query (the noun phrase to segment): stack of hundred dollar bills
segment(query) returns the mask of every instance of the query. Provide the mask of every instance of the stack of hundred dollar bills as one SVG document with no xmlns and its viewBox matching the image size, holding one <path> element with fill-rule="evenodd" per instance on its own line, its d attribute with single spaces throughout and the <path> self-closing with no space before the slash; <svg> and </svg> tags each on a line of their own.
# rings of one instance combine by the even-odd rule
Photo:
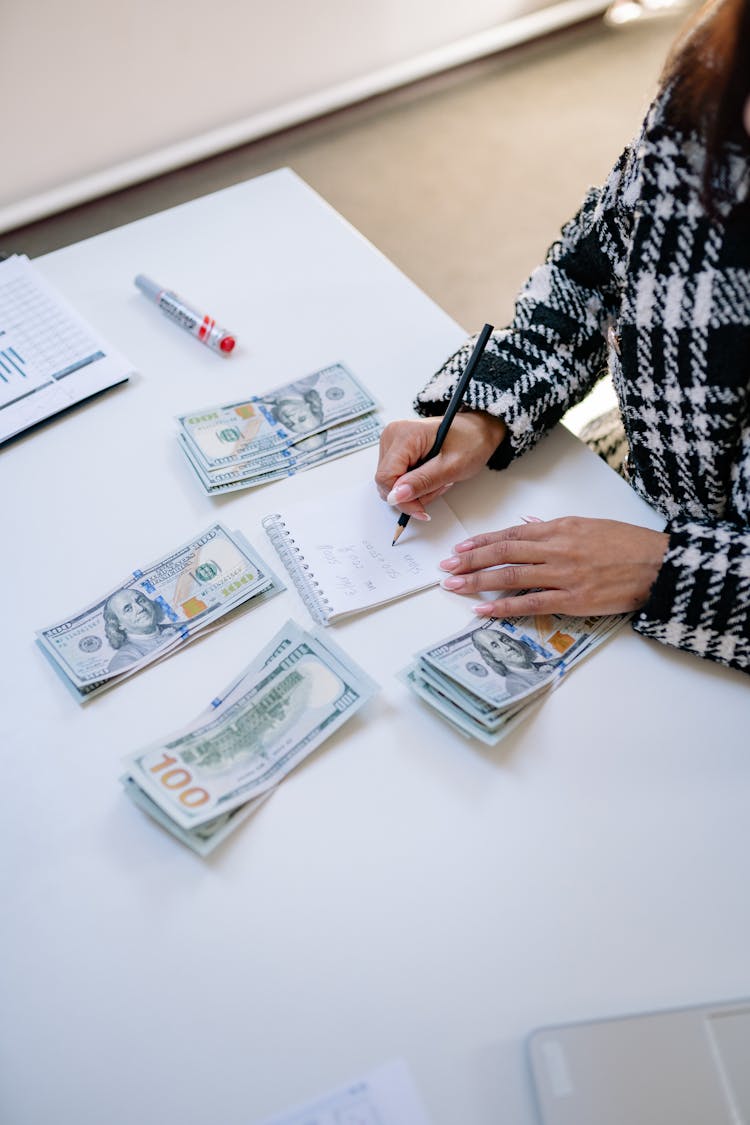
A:
<svg viewBox="0 0 750 1125">
<path fill-rule="evenodd" d="M 286 588 L 239 532 L 231 532 L 217 522 L 191 540 L 147 566 L 135 568 L 114 589 L 77 612 L 37 632 L 37 643 L 79 703 L 117 684 L 150 663 L 162 659 L 214 627 L 231 612 L 277 593 Z"/>
<path fill-rule="evenodd" d="M 282 779 L 365 704 L 377 692 L 377 685 L 320 630 L 311 633 L 289 620 L 232 684 L 219 693 L 206 710 L 185 727 L 126 758 L 126 771 L 121 780 L 129 797 L 171 833 L 199 854 L 207 855 L 263 802 Z"/>
<path fill-rule="evenodd" d="M 475 620 L 462 631 L 418 653 L 411 664 L 399 677 L 426 702 L 462 733 L 491 745 L 496 744 L 527 716 L 560 681 L 562 676 L 614 632 L 627 619 L 627 615 L 582 618 L 559 615 L 542 615 L 534 617 Z"/>
<path fill-rule="evenodd" d="M 374 412 L 376 404 L 372 396 L 342 364 L 335 364 L 301 379 L 241 401 L 196 410 L 178 417 L 180 444 L 206 493 L 213 495 L 256 486 L 292 475 L 376 442 L 383 428 Z"/>
</svg>

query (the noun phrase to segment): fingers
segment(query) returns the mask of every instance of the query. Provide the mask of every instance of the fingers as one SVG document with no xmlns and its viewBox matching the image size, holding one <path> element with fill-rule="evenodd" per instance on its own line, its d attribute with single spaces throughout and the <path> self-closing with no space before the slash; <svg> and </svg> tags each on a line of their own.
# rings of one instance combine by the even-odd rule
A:
<svg viewBox="0 0 750 1125">
<path fill-rule="evenodd" d="M 514 564 L 540 564 L 549 560 L 554 554 L 544 542 L 530 542 L 514 539 L 496 538 L 482 546 L 480 540 L 491 540 L 491 536 L 478 536 L 457 546 L 454 555 L 440 562 L 440 568 L 454 575 L 465 575 L 490 568 L 504 567 L 507 571 Z M 493 570 L 492 572 L 498 580 L 504 571 Z M 469 543 L 477 545 L 468 546 Z"/>
<path fill-rule="evenodd" d="M 666 533 L 623 523 L 575 516 L 508 528 L 502 531 L 473 536 L 456 546 L 454 554 L 439 565 L 451 576 L 443 580 L 443 586 L 460 594 L 521 590 L 517 598 L 501 596 L 474 609 L 482 617 L 553 613 L 583 616 L 633 612 L 645 603 L 661 566 L 669 541 Z"/>
<path fill-rule="evenodd" d="M 564 586 L 564 576 L 555 564 L 556 546 L 549 541 L 549 532 L 540 520 L 532 524 L 513 526 L 499 531 L 475 535 L 455 546 L 453 555 L 438 564 L 449 575 L 440 582 L 444 589 L 460 594 L 475 594 L 491 591 L 533 591 L 511 597 L 501 597 L 492 602 L 484 602 L 473 611 L 480 616 L 517 616 L 535 612 L 555 612 L 550 606 L 563 604 L 568 596 Z"/>
<path fill-rule="evenodd" d="M 418 500 L 425 505 L 446 492 L 453 484 L 449 469 L 438 456 L 425 465 L 406 474 L 399 479 L 385 498 L 387 502 L 405 510 L 407 505 Z"/>
<path fill-rule="evenodd" d="M 566 592 L 558 590 L 535 590 L 528 593 L 484 602 L 474 608 L 475 615 L 484 618 L 507 618 L 523 616 L 534 616 L 548 614 L 564 614 L 569 612 Z"/>
<path fill-rule="evenodd" d="M 421 502 L 425 505 L 432 503 L 433 501 L 446 494 L 453 486 L 453 482 L 445 484 L 433 492 L 425 495 L 420 498 Z"/>
<path fill-rule="evenodd" d="M 429 450 L 434 441 L 439 421 L 429 420 L 394 422 L 385 427 L 380 439 L 380 454 L 375 480 L 381 498 L 385 500 L 396 484 Z M 419 491 L 415 491 L 409 499 L 413 499 L 419 496 Z"/>
<path fill-rule="evenodd" d="M 396 421 L 386 426 L 380 440 L 380 457 L 375 479 L 381 498 L 411 514 L 420 511 L 447 487 L 457 481 L 469 479 L 480 471 L 503 438 L 506 429 L 502 421 L 487 414 L 470 412 L 455 416 L 439 454 L 418 468 L 413 468 L 432 450 L 441 418 Z"/>
<path fill-rule="evenodd" d="M 454 551 L 458 553 L 464 553 L 479 547 L 484 547 L 504 543 L 511 543 L 515 541 L 534 542 L 544 541 L 550 538 L 553 528 L 553 524 L 561 521 L 553 521 L 547 522 L 538 520 L 532 523 L 514 525 L 498 531 L 474 535 L 455 546 Z"/>
<path fill-rule="evenodd" d="M 553 587 L 557 585 L 548 573 L 549 568 L 543 565 L 509 565 L 498 569 L 482 570 L 467 574 L 453 574 L 443 579 L 441 584 L 444 588 L 458 593 L 467 594 L 489 591 L 519 590 L 537 586 Z"/>
</svg>

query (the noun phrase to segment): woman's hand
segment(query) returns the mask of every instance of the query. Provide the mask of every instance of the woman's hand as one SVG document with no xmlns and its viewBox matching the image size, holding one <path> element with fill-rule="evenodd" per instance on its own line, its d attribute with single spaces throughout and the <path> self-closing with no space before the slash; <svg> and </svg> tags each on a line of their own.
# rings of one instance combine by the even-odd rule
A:
<svg viewBox="0 0 750 1125">
<path fill-rule="evenodd" d="M 505 436 L 506 429 L 503 421 L 483 412 L 464 412 L 455 416 L 439 454 L 420 468 L 409 471 L 432 448 L 441 418 L 391 422 L 384 430 L 380 440 L 380 457 L 375 479 L 381 498 L 418 519 L 429 519 L 423 508 L 454 483 L 474 476 L 483 468 Z"/>
<path fill-rule="evenodd" d="M 633 611 L 644 605 L 663 561 L 669 538 L 668 534 L 616 521 L 576 517 L 569 517 L 543 522 L 535 522 L 473 537 L 455 546 L 455 555 L 439 565 L 451 574 L 442 583 L 445 588 L 461 593 L 498 590 L 502 596 L 492 602 L 484 602 L 473 611 L 479 616 L 502 617 L 550 613 L 589 616 Z M 518 590 L 532 591 L 518 596 L 507 596 Z"/>
</svg>

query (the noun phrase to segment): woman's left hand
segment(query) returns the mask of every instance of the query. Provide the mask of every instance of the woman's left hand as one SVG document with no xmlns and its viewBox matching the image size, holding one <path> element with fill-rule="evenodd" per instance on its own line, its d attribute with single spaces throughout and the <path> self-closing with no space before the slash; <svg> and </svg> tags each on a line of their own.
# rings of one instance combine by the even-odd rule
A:
<svg viewBox="0 0 750 1125">
<path fill-rule="evenodd" d="M 616 521 L 577 517 L 567 517 L 544 522 L 533 522 L 482 535 L 476 535 L 454 547 L 454 556 L 440 563 L 441 568 L 451 573 L 441 585 L 462 594 L 497 590 L 501 596 L 493 602 L 484 602 L 473 611 L 479 616 L 504 617 L 551 613 L 588 616 L 634 611 L 644 605 L 662 563 L 669 539 L 668 534 Z M 508 596 L 519 590 L 531 591 L 517 596 Z"/>
</svg>

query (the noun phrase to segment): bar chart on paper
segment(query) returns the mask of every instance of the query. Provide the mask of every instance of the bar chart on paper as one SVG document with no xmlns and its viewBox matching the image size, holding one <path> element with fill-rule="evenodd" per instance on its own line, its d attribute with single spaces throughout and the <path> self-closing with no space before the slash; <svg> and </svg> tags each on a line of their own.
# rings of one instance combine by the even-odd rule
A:
<svg viewBox="0 0 750 1125">
<path fill-rule="evenodd" d="M 26 361 L 13 346 L 9 346 L 5 348 L 0 348 L 0 379 L 4 385 L 8 385 L 14 383 L 14 377 L 20 376 L 21 380 L 27 378 Z M 5 330 L 0 329 L 0 343 L 3 343 L 2 337 L 8 335 Z M 22 382 L 21 387 L 25 386 Z"/>
<path fill-rule="evenodd" d="M 125 359 L 108 346 L 75 310 L 38 273 L 26 257 L 16 255 L 0 263 L 0 442 L 84 399 L 127 379 L 132 369 Z"/>
</svg>

